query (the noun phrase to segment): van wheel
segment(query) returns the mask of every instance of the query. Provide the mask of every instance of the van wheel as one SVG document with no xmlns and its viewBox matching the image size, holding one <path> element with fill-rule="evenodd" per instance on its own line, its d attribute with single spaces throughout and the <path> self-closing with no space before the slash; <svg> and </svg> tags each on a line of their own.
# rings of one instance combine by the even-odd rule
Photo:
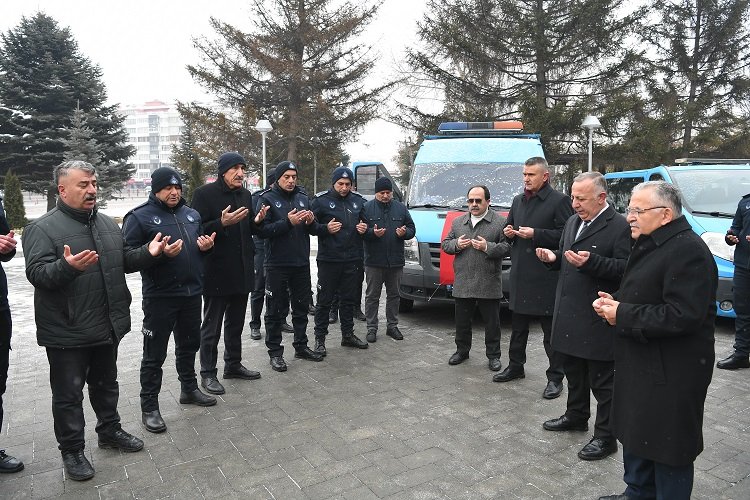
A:
<svg viewBox="0 0 750 500">
<path fill-rule="evenodd" d="M 407 313 L 413 311 L 414 301 L 411 299 L 400 298 L 399 305 L 399 312 L 402 312 Z"/>
</svg>

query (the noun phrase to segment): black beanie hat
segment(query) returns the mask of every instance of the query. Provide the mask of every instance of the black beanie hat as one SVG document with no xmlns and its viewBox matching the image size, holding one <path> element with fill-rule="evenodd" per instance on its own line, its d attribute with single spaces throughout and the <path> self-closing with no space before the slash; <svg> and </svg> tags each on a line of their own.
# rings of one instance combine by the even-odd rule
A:
<svg viewBox="0 0 750 500">
<path fill-rule="evenodd" d="M 332 176 L 332 184 L 335 184 L 340 178 L 348 179 L 353 182 L 353 172 L 349 168 L 345 167 L 338 167 L 333 171 Z"/>
<path fill-rule="evenodd" d="M 375 185 L 375 192 L 377 193 L 385 190 L 392 191 L 392 183 L 390 179 L 386 177 L 381 177 L 376 180 Z"/>
<path fill-rule="evenodd" d="M 238 164 L 242 164 L 243 166 L 247 166 L 245 159 L 241 155 L 236 152 L 226 152 L 221 155 L 218 160 L 218 173 L 220 177 L 227 171 L 231 168 Z"/>
<path fill-rule="evenodd" d="M 275 168 L 275 174 L 276 180 L 282 177 L 285 172 L 289 170 L 293 170 L 297 173 L 297 166 L 290 161 L 281 161 Z"/>
<path fill-rule="evenodd" d="M 266 186 L 271 186 L 276 180 L 276 176 L 275 169 L 268 171 L 266 175 Z"/>
<path fill-rule="evenodd" d="M 154 194 L 160 191 L 164 188 L 171 185 L 176 185 L 182 189 L 182 183 L 180 175 L 177 171 L 169 167 L 159 167 L 151 175 L 152 182 L 151 183 L 151 189 Z"/>
</svg>

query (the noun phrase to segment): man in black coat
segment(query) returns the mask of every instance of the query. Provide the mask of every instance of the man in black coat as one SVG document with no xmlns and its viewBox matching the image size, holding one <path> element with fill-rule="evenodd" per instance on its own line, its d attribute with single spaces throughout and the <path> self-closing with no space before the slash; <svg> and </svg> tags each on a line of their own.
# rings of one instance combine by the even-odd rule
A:
<svg viewBox="0 0 750 500">
<path fill-rule="evenodd" d="M 148 200 L 126 214 L 123 223 L 123 232 L 126 248 L 137 248 L 160 234 L 167 243 L 158 262 L 150 268 L 141 271 L 143 306 L 143 353 L 140 370 L 142 423 L 148 432 L 163 433 L 167 427 L 160 413 L 159 398 L 163 374 L 162 366 L 166 358 L 170 335 L 174 332 L 176 367 L 181 386 L 180 403 L 211 406 L 216 404 L 216 398 L 203 394 L 198 387 L 195 370 L 195 357 L 200 347 L 201 304 L 204 276 L 203 256 L 214 246 L 215 232 L 210 236 L 203 235 L 200 216 L 197 211 L 187 206 L 182 196 L 182 181 L 178 172 L 168 167 L 160 167 L 152 173 L 151 193 Z"/>
<path fill-rule="evenodd" d="M 614 375 L 613 340 L 606 325 L 590 307 L 599 290 L 612 293 L 617 289 L 625 268 L 631 245 L 630 228 L 624 217 L 616 212 L 607 202 L 606 182 L 599 172 L 587 172 L 578 175 L 573 182 L 571 191 L 572 205 L 576 213 L 567 222 L 557 251 L 541 248 L 536 249 L 537 257 L 554 270 L 560 270 L 553 319 L 551 345 L 554 351 L 563 355 L 565 375 L 568 381 L 568 395 L 566 412 L 563 416 L 544 422 L 543 427 L 551 431 L 587 430 L 590 413 L 590 392 L 594 393 L 597 403 L 594 437 L 577 455 L 583 460 L 599 460 L 617 451 L 617 444 L 610 427 L 610 413 Z"/>
<path fill-rule="evenodd" d="M 0 428 L 2 428 L 3 414 L 2 397 L 6 390 L 12 329 L 11 314 L 7 298 L 8 292 L 6 275 L 0 264 Z M 17 240 L 8 224 L 2 204 L 2 198 L 0 198 L 0 261 L 6 262 L 12 259 L 16 253 Z M 0 449 L 0 473 L 11 473 L 23 470 L 24 466 L 22 461 L 5 453 L 4 449 Z"/>
<path fill-rule="evenodd" d="M 258 210 L 268 212 L 260 227 L 260 236 L 266 239 L 266 294 L 267 300 L 266 343 L 272 369 L 281 372 L 288 370 L 283 355 L 281 328 L 289 311 L 290 297 L 294 334 L 295 358 L 318 362 L 323 360 L 323 356 L 309 348 L 306 332 L 308 320 L 307 314 L 311 300 L 310 253 L 310 234 L 318 235 L 330 231 L 331 225 L 318 224 L 310 208 L 310 202 L 305 192 L 297 186 L 297 166 L 288 160 L 276 165 L 276 181 L 272 187 L 259 195 Z"/>
<path fill-rule="evenodd" d="M 711 252 L 682 215 L 681 196 L 676 186 L 659 180 L 640 184 L 634 188 L 627 212 L 632 236 L 635 240 L 619 290 L 614 295 L 601 291 L 593 304 L 595 311 L 611 325 L 615 343 L 615 376 L 611 427 L 623 446 L 624 476 L 627 487 L 623 497 L 615 495 L 601 498 L 648 498 L 689 499 L 692 491 L 694 459 L 703 451 L 702 426 L 706 393 L 711 380 L 714 358 L 714 322 L 716 314 L 717 268 Z"/>
<path fill-rule="evenodd" d="M 725 242 L 731 246 L 736 246 L 734 251 L 733 296 L 734 309 L 736 314 L 735 325 L 735 341 L 733 347 L 733 353 L 716 364 L 717 368 L 731 370 L 750 368 L 750 194 L 746 194 L 740 200 L 732 223 L 725 237 Z"/>
<path fill-rule="evenodd" d="M 573 213 L 570 200 L 567 196 L 553 189 L 549 184 L 550 173 L 546 160 L 541 157 L 532 157 L 526 161 L 523 170 L 524 192 L 515 197 L 508 215 L 504 234 L 511 244 L 510 299 L 510 308 L 512 312 L 512 331 L 509 348 L 509 365 L 504 370 L 493 377 L 494 382 L 505 382 L 525 377 L 524 368 L 530 321 L 538 316 L 544 334 L 543 343 L 549 362 L 546 372 L 548 382 L 543 392 L 543 398 L 550 399 L 558 397 L 562 391 L 564 374 L 562 356 L 554 352 L 550 345 L 552 319 L 558 275 L 558 271 L 550 271 L 536 256 L 536 248 L 557 249 L 565 223 Z"/>
<path fill-rule="evenodd" d="M 202 220 L 205 234 L 217 233 L 213 250 L 205 259 L 205 279 L 203 297 L 203 323 L 201 327 L 201 343 L 200 354 L 202 385 L 210 394 L 222 394 L 226 391 L 217 378 L 218 345 L 223 323 L 224 329 L 224 379 L 235 378 L 249 380 L 260 378 L 260 373 L 246 368 L 241 364 L 242 358 L 241 334 L 243 330 L 249 293 L 253 290 L 254 277 L 253 273 L 254 247 L 251 235 L 258 230 L 258 225 L 265 215 L 265 208 L 255 213 L 250 192 L 243 187 L 246 163 L 242 156 L 234 152 L 228 152 L 221 155 L 218 161 L 218 177 L 215 182 L 202 186 L 195 190 L 192 201 Z"/>
<path fill-rule="evenodd" d="M 315 317 L 315 352 L 325 356 L 326 352 L 325 339 L 328 334 L 329 320 L 333 301 L 337 297 L 342 337 L 341 346 L 368 349 L 368 343 L 361 340 L 354 333 L 354 306 L 357 287 L 358 267 L 362 242 L 357 226 L 362 218 L 365 201 L 359 194 L 352 192 L 353 172 L 345 167 L 337 167 L 332 174 L 332 188 L 316 196 L 311 203 L 311 208 L 318 222 L 328 226 L 329 230 L 319 234 L 317 259 L 318 273 L 318 301 Z"/>
</svg>

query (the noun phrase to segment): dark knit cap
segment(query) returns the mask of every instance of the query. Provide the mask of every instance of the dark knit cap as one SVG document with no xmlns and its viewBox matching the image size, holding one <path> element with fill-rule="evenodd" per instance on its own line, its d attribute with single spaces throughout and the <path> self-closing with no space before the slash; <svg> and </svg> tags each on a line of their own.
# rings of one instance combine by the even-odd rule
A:
<svg viewBox="0 0 750 500">
<path fill-rule="evenodd" d="M 348 179 L 353 182 L 353 172 L 349 168 L 345 167 L 338 167 L 333 171 L 332 176 L 332 184 L 335 184 L 338 180 L 343 178 Z"/>
<path fill-rule="evenodd" d="M 271 186 L 276 180 L 276 174 L 275 169 L 268 171 L 266 175 L 266 186 Z"/>
<path fill-rule="evenodd" d="M 160 191 L 164 188 L 171 185 L 176 185 L 182 190 L 182 183 L 180 174 L 175 170 L 169 167 L 159 167 L 151 175 L 152 182 L 151 183 L 151 189 L 154 194 Z"/>
<path fill-rule="evenodd" d="M 386 177 L 381 177 L 376 180 L 375 185 L 375 192 L 377 193 L 383 191 L 392 191 L 393 189 L 392 183 L 390 179 Z"/>
<path fill-rule="evenodd" d="M 247 166 L 245 159 L 241 155 L 236 152 L 226 152 L 221 155 L 218 160 L 218 173 L 220 177 L 227 171 L 231 168 L 238 164 L 242 164 L 243 166 Z"/>
<path fill-rule="evenodd" d="M 290 161 L 281 161 L 275 168 L 275 174 L 276 180 L 282 177 L 285 172 L 289 170 L 293 170 L 297 173 L 297 166 Z"/>
</svg>

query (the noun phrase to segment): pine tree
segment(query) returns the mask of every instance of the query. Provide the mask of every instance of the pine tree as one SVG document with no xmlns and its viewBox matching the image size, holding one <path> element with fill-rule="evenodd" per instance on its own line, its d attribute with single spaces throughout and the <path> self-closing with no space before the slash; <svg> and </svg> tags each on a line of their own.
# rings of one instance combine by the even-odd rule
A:
<svg viewBox="0 0 750 500">
<path fill-rule="evenodd" d="M 376 115 L 379 103 L 391 87 L 389 83 L 368 88 L 368 78 L 376 62 L 368 52 L 369 47 L 354 41 L 376 14 L 380 2 L 362 8 L 349 1 L 335 2 L 331 0 L 254 0 L 251 7 L 254 26 L 251 31 L 245 32 L 227 23 L 211 18 L 211 24 L 219 36 L 218 41 L 196 40 L 194 45 L 202 54 L 203 64 L 189 65 L 188 70 L 196 81 L 217 96 L 223 104 L 240 115 L 243 109 L 251 109 L 274 123 L 274 135 L 282 143 L 274 148 L 276 160 L 288 159 L 297 161 L 306 157 L 312 159 L 314 149 L 319 158 L 321 149 L 331 154 L 347 141 L 353 139 L 365 124 Z M 257 145 L 261 141 L 256 132 L 252 137 Z"/>
<path fill-rule="evenodd" d="M 65 153 L 65 140 L 69 138 L 70 120 L 76 107 L 80 106 L 100 150 L 100 164 L 106 168 L 106 176 L 115 182 L 128 180 L 131 170 L 126 160 L 136 151 L 127 144 L 127 134 L 123 126 L 124 117 L 117 114 L 116 105 L 106 106 L 106 91 L 101 79 L 101 70 L 80 53 L 76 41 L 68 28 L 61 28 L 55 20 L 42 12 L 31 17 L 22 19 L 19 25 L 0 36 L 0 133 L 0 174 L 11 168 L 15 169 L 25 190 L 47 195 L 48 207 L 53 208 L 57 191 L 52 181 L 52 169 L 63 160 Z"/>
<path fill-rule="evenodd" d="M 203 167 L 199 159 L 196 157 L 191 161 L 189 169 L 187 172 L 187 189 L 186 198 L 189 205 L 192 201 L 192 198 L 194 193 L 197 188 L 204 184 L 205 180 L 203 171 Z"/>
<path fill-rule="evenodd" d="M 5 176 L 4 187 L 4 195 L 3 204 L 7 221 L 9 225 L 12 229 L 19 229 L 24 227 L 27 222 L 25 208 L 23 200 L 23 195 L 18 177 L 14 174 L 12 170 L 8 170 Z"/>
<path fill-rule="evenodd" d="M 636 25 L 643 11 L 637 10 L 629 15 L 620 15 L 619 10 L 625 6 L 624 0 L 583 0 L 575 3 L 564 0 L 430 0 L 424 20 L 417 25 L 422 47 L 407 51 L 407 63 L 416 74 L 407 81 L 410 101 L 400 106 L 401 114 L 393 118 L 411 130 L 434 133 L 426 127 L 445 119 L 474 121 L 491 119 L 522 118 L 527 131 L 540 132 L 549 158 L 568 151 L 570 143 L 576 144 L 584 137 L 579 125 L 584 115 L 603 106 L 630 83 L 624 70 L 632 65 L 636 55 L 626 49 L 626 37 Z M 443 99 L 444 107 L 436 112 L 424 112 L 418 100 L 425 98 L 434 101 L 436 88 Z"/>
</svg>

